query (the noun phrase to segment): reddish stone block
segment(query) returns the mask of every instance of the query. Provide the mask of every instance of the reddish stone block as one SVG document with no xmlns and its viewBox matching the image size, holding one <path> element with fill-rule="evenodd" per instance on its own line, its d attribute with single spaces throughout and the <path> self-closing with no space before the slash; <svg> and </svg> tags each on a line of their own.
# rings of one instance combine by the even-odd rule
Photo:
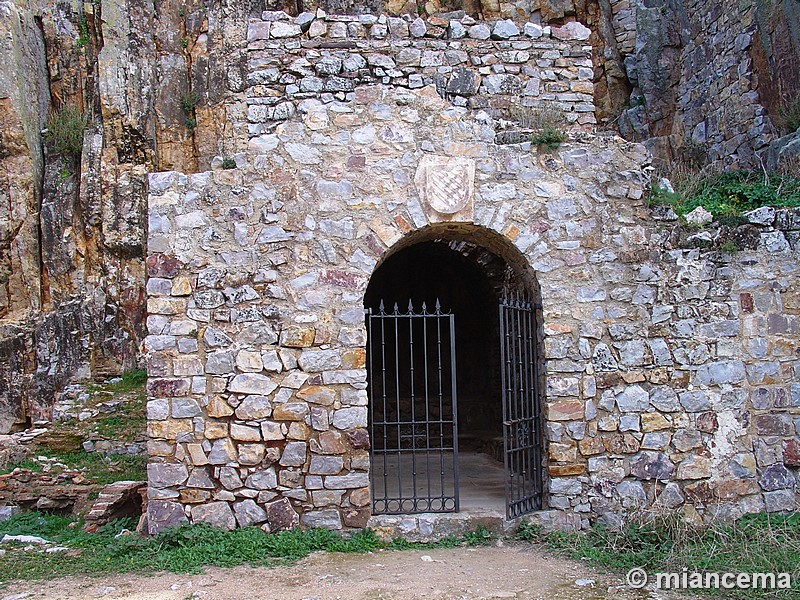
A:
<svg viewBox="0 0 800 600">
<path fill-rule="evenodd" d="M 760 435 L 768 435 L 789 436 L 794 433 L 794 428 L 791 416 L 787 414 L 763 414 L 755 416 L 754 421 L 756 432 Z"/>
<path fill-rule="evenodd" d="M 346 165 L 347 171 L 360 171 L 364 169 L 366 164 L 365 156 L 357 155 L 351 155 L 347 160 Z"/>
<path fill-rule="evenodd" d="M 269 503 L 265 507 L 267 515 L 267 520 L 270 526 L 270 530 L 274 532 L 291 529 L 299 525 L 299 516 L 292 506 L 288 499 L 284 498 L 277 501 Z"/>
<path fill-rule="evenodd" d="M 345 526 L 355 528 L 365 528 L 371 515 L 371 512 L 369 508 L 365 508 L 357 510 L 349 510 L 343 511 L 343 521 Z"/>
<path fill-rule="evenodd" d="M 150 397 L 174 397 L 189 396 L 191 385 L 191 380 L 186 378 L 172 379 L 162 379 L 150 378 L 147 383 L 147 390 Z"/>
<path fill-rule="evenodd" d="M 700 481 L 696 483 L 687 485 L 684 488 L 686 499 L 690 504 L 703 503 L 707 503 L 711 501 L 715 498 L 715 493 L 708 481 Z"/>
<path fill-rule="evenodd" d="M 718 423 L 716 414 L 713 412 L 705 412 L 698 415 L 696 422 L 696 429 L 701 432 L 712 433 L 718 429 Z"/>
<path fill-rule="evenodd" d="M 323 283 L 348 289 L 358 289 L 361 277 L 353 273 L 334 269 L 327 269 L 321 274 L 320 281 Z"/>
<path fill-rule="evenodd" d="M 369 435 L 366 429 L 360 428 L 347 431 L 346 433 L 351 445 L 355 449 L 370 449 L 370 442 Z"/>
<path fill-rule="evenodd" d="M 754 313 L 754 303 L 753 299 L 752 294 L 748 293 L 740 293 L 739 298 L 740 305 L 742 312 L 747 313 Z"/>
<path fill-rule="evenodd" d="M 575 476 L 583 474 L 585 471 L 585 465 L 579 464 L 573 464 L 571 465 L 552 465 L 548 466 L 548 472 L 551 477 L 556 477 Z"/>
<path fill-rule="evenodd" d="M 173 256 L 162 254 L 153 254 L 146 257 L 146 264 L 149 277 L 174 278 L 184 266 L 178 259 Z"/>
<path fill-rule="evenodd" d="M 796 438 L 784 442 L 784 448 L 783 461 L 786 466 L 793 467 L 800 467 L 800 441 Z"/>
</svg>

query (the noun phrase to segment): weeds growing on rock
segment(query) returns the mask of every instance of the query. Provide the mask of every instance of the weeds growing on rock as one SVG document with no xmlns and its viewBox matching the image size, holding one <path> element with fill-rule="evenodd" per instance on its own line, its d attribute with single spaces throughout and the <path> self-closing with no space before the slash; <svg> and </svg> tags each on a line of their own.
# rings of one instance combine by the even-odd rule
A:
<svg viewBox="0 0 800 600">
<path fill-rule="evenodd" d="M 86 388 L 92 398 L 84 408 L 94 409 L 111 401 L 112 413 L 96 410 L 93 417 L 82 420 L 74 418 L 56 421 L 48 426 L 48 431 L 38 437 L 30 453 L 34 457 L 4 465 L 1 472 L 10 472 L 18 468 L 55 475 L 66 470 L 80 470 L 86 479 L 95 483 L 104 484 L 122 480 L 142 480 L 146 478 L 146 457 L 126 454 L 106 456 L 98 452 L 85 452 L 82 447 L 84 440 L 101 438 L 127 443 L 142 439 L 146 430 L 145 406 L 146 402 L 145 388 L 146 374 L 145 370 L 131 370 L 110 383 L 90 385 Z"/>
<path fill-rule="evenodd" d="M 537 146 L 542 146 L 548 150 L 554 150 L 560 146 L 567 139 L 566 134 L 552 126 L 547 126 L 543 129 L 535 134 L 531 137 L 531 143 Z"/>
<path fill-rule="evenodd" d="M 81 450 L 73 452 L 62 452 L 42 451 L 38 452 L 37 457 L 9 465 L 0 472 L 7 473 L 17 468 L 27 469 L 33 472 L 40 473 L 45 472 L 49 475 L 56 475 L 66 470 L 80 471 L 87 480 L 102 485 L 125 480 L 140 481 L 146 479 L 146 469 L 147 457 L 142 455 L 113 455 L 107 456 L 97 452 L 88 453 Z"/>
<path fill-rule="evenodd" d="M 468 532 L 464 534 L 464 539 L 469 545 L 476 546 L 490 546 L 495 541 L 497 537 L 495 534 L 484 527 L 479 526 L 474 532 Z"/>
<path fill-rule="evenodd" d="M 750 171 L 736 171 L 724 173 L 705 172 L 683 167 L 675 167 L 670 174 L 675 192 L 660 188 L 657 184 L 653 187 L 649 200 L 650 204 L 671 204 L 679 215 L 684 215 L 701 206 L 710 212 L 716 219 L 735 218 L 747 211 L 764 206 L 785 207 L 800 206 L 800 178 L 796 175 Z"/>
<path fill-rule="evenodd" d="M 184 113 L 188 114 L 192 112 L 198 104 L 200 99 L 198 94 L 194 91 L 190 91 L 185 93 L 180 96 L 180 106 Z"/>
<path fill-rule="evenodd" d="M 784 107 L 779 110 L 779 119 L 784 133 L 789 134 L 794 132 L 800 129 L 800 98 L 796 98 L 792 101 L 786 103 Z"/>
<path fill-rule="evenodd" d="M 562 112 L 552 108 L 515 106 L 508 109 L 505 119 L 511 123 L 511 128 L 504 131 L 498 132 L 496 142 L 500 144 L 510 144 L 530 141 L 532 145 L 549 150 L 553 150 L 559 147 L 561 143 L 567 140 L 567 136 L 564 130 L 564 117 Z"/>
<path fill-rule="evenodd" d="M 146 370 L 140 369 L 136 369 L 124 372 L 119 380 L 106 386 L 107 391 L 114 393 L 125 393 L 143 387 L 147 380 L 147 374 Z"/>
<path fill-rule="evenodd" d="M 79 36 L 76 41 L 77 47 L 82 48 L 88 45 L 90 41 L 90 36 L 88 27 L 88 23 L 86 17 L 82 13 L 79 23 Z"/>
<path fill-rule="evenodd" d="M 200 101 L 200 96 L 194 91 L 190 91 L 181 95 L 180 100 L 179 100 L 181 108 L 185 115 L 185 126 L 193 136 L 197 124 L 196 119 L 193 114 L 196 107 Z"/>
<path fill-rule="evenodd" d="M 86 120 L 79 110 L 74 105 L 65 105 L 60 109 L 51 113 L 46 125 L 45 136 L 53 145 L 56 152 L 71 156 L 79 156 L 83 147 L 83 135 L 86 125 Z"/>
</svg>

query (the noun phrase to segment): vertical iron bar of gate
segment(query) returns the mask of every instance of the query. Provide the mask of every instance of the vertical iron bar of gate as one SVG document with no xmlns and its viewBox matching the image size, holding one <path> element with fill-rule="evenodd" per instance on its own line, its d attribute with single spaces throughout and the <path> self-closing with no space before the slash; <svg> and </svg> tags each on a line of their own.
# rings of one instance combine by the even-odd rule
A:
<svg viewBox="0 0 800 600">
<path fill-rule="evenodd" d="M 437 298 L 436 305 L 437 343 L 437 359 L 439 411 L 438 415 L 439 435 L 440 478 L 442 496 L 444 495 L 443 484 L 445 476 L 444 465 L 444 410 L 443 391 L 442 368 L 441 335 L 441 318 L 440 305 Z"/>
<path fill-rule="evenodd" d="M 396 393 L 397 445 L 397 475 L 399 512 L 402 512 L 403 503 L 402 496 L 402 444 L 401 427 L 400 380 L 399 355 L 399 311 L 397 303 L 395 303 L 393 312 L 394 316 L 394 333 L 395 347 L 394 351 L 395 367 Z"/>
<path fill-rule="evenodd" d="M 529 509 L 538 508 L 541 495 L 541 487 L 538 483 L 538 479 L 541 474 L 541 468 L 536 462 L 538 442 L 538 427 L 536 427 L 536 416 L 539 405 L 537 395 L 536 374 L 537 366 L 531 342 L 536 334 L 532 297 L 525 302 L 527 322 L 525 329 L 527 336 L 525 347 L 525 352 L 528 369 L 528 399 L 527 403 L 528 411 L 528 442 L 529 446 L 528 457 L 531 463 L 530 467 L 531 495 L 533 502 Z"/>
<path fill-rule="evenodd" d="M 523 367 L 520 344 L 522 337 L 519 320 L 520 310 L 519 311 L 520 296 L 518 292 L 514 296 L 514 311 L 511 317 L 511 321 L 513 325 L 511 342 L 514 346 L 514 417 L 517 421 L 514 439 L 515 451 L 517 458 L 517 494 L 516 501 L 518 507 L 525 496 L 525 453 L 520 450 L 525 424 L 523 419 L 522 390 L 525 379 L 522 371 Z"/>
<path fill-rule="evenodd" d="M 427 487 L 427 497 L 431 498 L 430 450 L 430 416 L 429 397 L 428 378 L 429 374 L 428 365 L 428 349 L 427 306 L 423 300 L 422 306 L 423 320 L 423 349 L 424 381 L 425 409 L 426 449 L 425 456 Z"/>
<path fill-rule="evenodd" d="M 366 313 L 367 331 L 367 368 L 369 373 L 375 373 L 375 358 L 372 349 L 372 345 L 376 338 L 372 333 L 372 308 L 367 308 L 364 312 Z M 370 463 L 369 470 L 372 476 L 369 481 L 370 495 L 371 499 L 375 497 L 375 451 L 376 447 L 375 440 L 375 419 L 369 419 L 369 437 L 371 444 L 372 452 L 369 457 Z M 375 377 L 366 382 L 369 389 L 369 398 L 375 398 Z"/>
<path fill-rule="evenodd" d="M 522 443 L 522 437 L 525 432 L 524 406 L 522 401 L 525 382 L 525 376 L 523 372 L 522 355 L 522 350 L 520 342 L 522 338 L 522 329 L 519 322 L 520 310 L 520 296 L 517 292 L 514 296 L 514 311 L 511 318 L 514 325 L 514 330 L 511 342 L 514 346 L 514 359 L 515 375 L 514 379 L 516 383 L 514 387 L 514 411 L 517 422 L 516 434 L 513 439 L 516 444 L 517 462 L 519 477 L 517 481 L 517 502 L 521 502 L 525 495 L 525 453 L 520 451 Z"/>
<path fill-rule="evenodd" d="M 528 345 L 531 356 L 531 375 L 533 379 L 533 396 L 531 406 L 533 410 L 533 437 L 531 441 L 533 445 L 533 475 L 534 487 L 536 491 L 535 508 L 542 508 L 542 500 L 544 483 L 542 473 L 543 466 L 542 461 L 542 452 L 544 448 L 542 441 L 544 437 L 542 418 L 541 388 L 539 376 L 539 349 L 537 338 L 539 331 L 536 325 L 538 321 L 537 312 L 542 306 L 531 299 L 529 316 L 530 321 Z"/>
<path fill-rule="evenodd" d="M 510 449 L 509 428 L 507 424 L 510 419 L 508 412 L 507 402 L 508 392 L 508 378 L 506 362 L 506 315 L 505 304 L 508 296 L 504 295 L 499 305 L 500 349 L 501 383 L 503 431 L 503 452 L 505 467 L 505 493 L 507 517 L 510 517 L 511 490 L 512 486 L 513 472 L 510 463 Z"/>
<path fill-rule="evenodd" d="M 454 511 L 458 512 L 460 507 L 459 486 L 458 452 L 457 411 L 457 393 L 456 370 L 456 351 L 454 314 L 449 314 L 450 330 L 451 366 L 451 375 L 452 405 L 453 449 L 454 487 L 453 491 L 454 497 Z"/>
<path fill-rule="evenodd" d="M 525 500 L 525 509 L 529 507 L 531 497 L 535 492 L 532 485 L 532 462 L 530 440 L 530 363 L 527 351 L 528 330 L 527 326 L 528 304 L 526 296 L 522 295 L 519 302 L 520 308 L 518 315 L 518 320 L 520 324 L 520 330 L 518 338 L 520 347 L 521 389 L 520 397 L 521 411 L 523 422 L 521 444 L 522 456 L 524 464 L 523 475 L 524 486 L 522 495 Z"/>
<path fill-rule="evenodd" d="M 520 342 L 522 338 L 522 330 L 519 323 L 520 309 L 520 296 L 518 292 L 514 296 L 514 310 L 511 314 L 511 320 L 513 327 L 511 342 L 514 346 L 514 396 L 513 400 L 514 406 L 514 416 L 517 422 L 514 440 L 514 450 L 517 456 L 517 496 L 514 500 L 519 504 L 525 496 L 525 453 L 520 451 L 525 425 L 522 400 L 525 377 L 523 373 L 522 350 Z"/>
<path fill-rule="evenodd" d="M 373 322 L 371 318 L 372 311 L 368 308 L 365 312 L 366 313 L 367 335 L 367 350 L 368 368 L 370 373 L 374 373 L 374 358 L 372 348 L 372 344 L 374 340 L 372 333 Z M 371 455 L 371 463 L 374 463 L 375 441 L 375 426 L 374 419 L 369 419 L 369 434 L 373 451 Z M 375 464 L 370 464 L 370 471 L 372 475 L 370 483 L 371 498 L 375 498 Z M 376 396 L 375 392 L 376 378 L 372 377 L 368 382 L 370 397 L 373 398 Z"/>
<path fill-rule="evenodd" d="M 383 492 L 386 499 L 388 492 L 388 447 L 388 433 L 387 404 L 386 356 L 385 330 L 384 307 L 383 302 L 380 309 L 381 315 L 381 341 L 382 363 L 382 385 L 383 407 L 383 427 L 384 433 L 383 437 L 384 441 L 383 450 L 384 486 Z"/>
<path fill-rule="evenodd" d="M 415 404 L 416 399 L 414 387 L 415 383 L 414 376 L 414 352 L 413 329 L 414 325 L 412 300 L 409 300 L 408 311 L 409 332 L 410 388 L 411 416 L 411 433 L 412 451 L 411 455 L 412 461 L 412 502 L 413 510 L 417 511 L 418 507 L 417 490 L 417 475 L 416 452 L 416 430 L 417 426 Z"/>
</svg>

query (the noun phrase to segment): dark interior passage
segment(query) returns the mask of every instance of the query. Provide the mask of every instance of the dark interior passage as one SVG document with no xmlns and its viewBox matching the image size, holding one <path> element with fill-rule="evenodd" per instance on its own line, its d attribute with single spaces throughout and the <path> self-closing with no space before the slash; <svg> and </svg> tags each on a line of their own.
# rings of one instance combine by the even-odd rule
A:
<svg viewBox="0 0 800 600">
<path fill-rule="evenodd" d="M 537 311 L 541 309 L 535 276 L 516 249 L 494 233 L 475 228 L 469 233 L 460 225 L 427 230 L 393 250 L 375 270 L 365 295 L 368 342 L 367 360 L 370 419 L 373 513 L 396 514 L 466 510 L 497 510 L 505 506 L 506 518 L 514 518 L 541 507 L 542 473 L 541 373 L 538 355 L 542 337 Z M 470 242 L 460 236 L 472 234 Z M 442 238 L 430 238 L 434 231 Z"/>
<path fill-rule="evenodd" d="M 438 301 L 442 311 L 454 314 L 459 444 L 460 450 L 483 452 L 502 462 L 502 407 L 499 382 L 498 293 L 503 284 L 502 280 L 493 281 L 485 266 L 457 251 L 448 242 L 430 241 L 414 245 L 388 258 L 376 271 L 371 280 L 365 299 L 366 307 L 377 313 L 382 300 L 385 313 L 393 313 L 396 304 L 400 313 L 408 313 L 410 302 L 414 313 L 422 312 L 423 302 L 428 312 L 435 312 Z M 415 413 L 423 412 L 422 403 L 427 393 L 429 399 L 437 395 L 440 357 L 445 381 L 450 375 L 450 358 L 446 348 L 442 353 L 437 348 L 437 339 L 449 344 L 449 331 L 437 337 L 437 332 L 422 329 L 449 327 L 449 323 L 416 319 L 412 325 L 406 320 L 386 321 L 383 336 L 393 360 L 387 361 L 387 373 L 371 373 L 371 381 L 380 387 L 379 376 L 388 380 L 387 387 L 400 385 L 400 397 L 408 399 L 413 396 L 417 405 Z M 431 414 L 436 418 L 439 405 L 433 401 Z M 389 417 L 396 413 L 397 408 L 389 406 L 387 412 Z M 394 360 L 394 343 L 400 350 Z M 411 377 L 412 353 L 415 378 Z M 418 438 L 427 432 L 414 432 Z M 445 402 L 444 413 L 447 418 L 447 406 Z M 396 334 L 394 327 L 401 322 Z"/>
</svg>

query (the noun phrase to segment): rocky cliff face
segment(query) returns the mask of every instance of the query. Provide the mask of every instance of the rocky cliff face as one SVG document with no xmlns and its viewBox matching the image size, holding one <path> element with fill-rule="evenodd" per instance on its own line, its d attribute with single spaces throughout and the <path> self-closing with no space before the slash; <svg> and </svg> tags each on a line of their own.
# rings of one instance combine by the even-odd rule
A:
<svg viewBox="0 0 800 600">
<path fill-rule="evenodd" d="M 0 209 L 0 432 L 32 419 L 47 418 L 56 392 L 69 378 L 113 375 L 135 364 L 144 329 L 144 303 L 147 173 L 153 171 L 200 172 L 246 150 L 248 139 L 248 43 L 248 20 L 266 10 L 284 10 L 291 14 L 317 9 L 316 3 L 281 0 L 214 1 L 181 0 L 0 0 Z M 781 98 L 796 97 L 800 89 L 800 10 L 795 0 L 761 0 L 740 3 L 735 10 L 725 9 L 722 0 L 491 0 L 407 2 L 400 0 L 325 0 L 320 7 L 330 12 L 434 12 L 463 9 L 486 19 L 506 18 L 543 23 L 579 20 L 592 29 L 595 102 L 599 122 L 619 127 L 628 138 L 643 140 L 663 159 L 690 147 L 708 159 L 733 164 L 745 163 L 770 139 Z M 42 134 L 50 113 L 72 106 L 85 116 L 82 151 L 75 155 L 57 152 L 52 138 Z"/>
</svg>

